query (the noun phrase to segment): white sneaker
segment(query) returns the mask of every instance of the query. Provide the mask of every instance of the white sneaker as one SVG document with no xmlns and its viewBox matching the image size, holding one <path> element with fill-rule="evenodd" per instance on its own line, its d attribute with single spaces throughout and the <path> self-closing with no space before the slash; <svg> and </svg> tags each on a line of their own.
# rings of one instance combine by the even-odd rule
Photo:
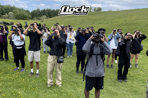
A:
<svg viewBox="0 0 148 98">
<path fill-rule="evenodd" d="M 71 55 L 70 57 L 72 57 Z"/>
<path fill-rule="evenodd" d="M 61 85 L 57 85 L 57 87 L 61 87 Z"/>
<path fill-rule="evenodd" d="M 115 60 L 115 63 L 117 63 L 117 60 Z"/>
<path fill-rule="evenodd" d="M 53 85 L 49 84 L 48 83 L 47 87 L 51 87 Z"/>
<path fill-rule="evenodd" d="M 68 58 L 70 57 L 68 56 L 67 56 Z"/>
</svg>

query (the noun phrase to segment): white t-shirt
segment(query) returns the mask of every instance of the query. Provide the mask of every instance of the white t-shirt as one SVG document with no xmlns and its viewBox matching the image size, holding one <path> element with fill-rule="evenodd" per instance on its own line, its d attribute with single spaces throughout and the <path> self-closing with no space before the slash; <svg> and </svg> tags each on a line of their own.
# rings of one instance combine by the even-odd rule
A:
<svg viewBox="0 0 148 98">
<path fill-rule="evenodd" d="M 46 31 L 43 35 L 43 37 L 46 37 L 47 39 L 48 36 Z"/>
<path fill-rule="evenodd" d="M 110 47 L 113 49 L 117 49 L 117 46 L 115 44 L 114 34 L 113 37 L 111 41 L 110 42 Z"/>
<path fill-rule="evenodd" d="M 69 44 L 69 42 L 74 43 L 75 43 L 75 40 L 71 40 L 71 38 L 75 38 L 76 34 L 75 30 L 72 34 L 71 36 L 69 31 L 68 33 L 67 31 L 67 38 L 66 43 Z"/>
<path fill-rule="evenodd" d="M 24 40 L 21 40 L 19 35 L 18 37 L 16 34 L 15 34 L 12 35 L 12 40 L 15 45 L 18 46 L 23 45 L 25 43 L 25 35 L 23 33 L 22 36 L 24 39 Z M 17 49 L 21 49 L 23 47 L 16 47 Z"/>
</svg>

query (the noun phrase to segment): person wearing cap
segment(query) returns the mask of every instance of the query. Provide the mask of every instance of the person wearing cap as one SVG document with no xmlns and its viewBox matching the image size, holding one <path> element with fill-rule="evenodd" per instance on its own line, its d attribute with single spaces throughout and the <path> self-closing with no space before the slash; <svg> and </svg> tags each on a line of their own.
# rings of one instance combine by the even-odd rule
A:
<svg viewBox="0 0 148 98">
<path fill-rule="evenodd" d="M 15 27 L 17 26 L 12 27 L 16 29 L 14 30 L 12 30 L 11 33 L 8 38 L 11 40 L 12 40 L 13 44 L 12 44 L 14 59 L 15 57 L 16 68 L 13 70 L 15 71 L 19 69 L 19 60 L 20 60 L 22 67 L 21 73 L 22 72 L 24 72 L 26 70 L 24 69 L 25 65 L 24 56 L 26 55 L 25 46 L 25 35 L 20 32 L 22 31 L 18 28 Z"/>
<path fill-rule="evenodd" d="M 108 41 L 109 46 L 111 47 L 113 51 L 112 56 L 111 68 L 115 68 L 113 66 L 114 59 L 115 57 L 115 53 L 117 49 L 118 45 L 118 44 L 117 40 L 121 37 L 119 33 L 118 33 L 116 29 L 113 29 L 111 33 L 108 37 L 109 40 Z M 109 68 L 110 68 L 109 65 L 109 59 L 111 55 L 112 54 L 108 55 L 107 59 L 107 63 L 106 67 Z M 116 36 L 116 34 L 117 34 L 117 35 Z"/>
<path fill-rule="evenodd" d="M 39 77 L 39 68 L 40 54 L 40 38 L 42 35 L 42 34 L 38 28 L 38 25 L 35 21 L 34 23 L 29 25 L 25 31 L 23 33 L 28 36 L 29 36 L 30 40 L 29 50 L 28 55 L 28 59 L 30 63 L 31 73 L 28 75 L 30 76 L 34 75 L 33 68 L 33 59 L 35 59 L 37 71 L 36 72 L 36 77 Z M 28 31 L 28 30 L 32 25 L 33 29 L 34 30 Z"/>
<path fill-rule="evenodd" d="M 119 82 L 122 82 L 122 80 L 126 82 L 127 82 L 127 77 L 128 71 L 130 64 L 130 56 L 132 45 L 132 41 L 131 40 L 132 36 L 131 33 L 127 32 L 125 35 L 124 39 L 120 41 L 122 42 L 119 43 L 120 50 L 121 52 L 119 58 L 118 69 L 118 73 L 117 78 Z M 123 69 L 124 66 L 124 71 Z"/>
<path fill-rule="evenodd" d="M 138 61 L 141 50 L 139 45 L 141 45 L 142 41 L 147 38 L 147 36 L 143 34 L 139 31 L 135 31 L 132 39 L 132 49 L 130 63 L 130 67 L 132 67 L 131 64 L 132 60 L 134 57 L 135 55 L 135 67 L 138 68 L 139 68 L 138 65 Z"/>
<path fill-rule="evenodd" d="M 67 32 L 66 47 L 67 45 L 67 57 L 72 57 L 73 50 L 73 46 L 75 42 L 75 38 L 74 37 L 76 36 L 76 32 L 72 30 L 74 29 L 70 26 L 68 31 Z"/>
<path fill-rule="evenodd" d="M 64 26 L 63 25 L 61 26 L 62 30 L 59 31 L 61 39 L 62 38 L 64 42 L 63 48 L 62 46 L 63 56 L 65 59 L 65 55 L 66 45 L 67 33 Z"/>
<path fill-rule="evenodd" d="M 76 73 L 79 73 L 79 67 L 81 61 L 81 74 L 83 74 L 84 64 L 85 64 L 86 52 L 83 51 L 82 48 L 86 42 L 87 40 L 90 36 L 87 30 L 83 28 L 81 31 L 82 32 L 79 32 L 75 38 L 78 42 L 76 52 L 77 56 L 76 69 Z"/>
<path fill-rule="evenodd" d="M 62 67 L 62 63 L 58 62 L 58 57 L 62 57 L 63 56 L 62 49 L 63 45 L 64 47 L 64 42 L 63 37 L 62 39 L 58 30 L 55 30 L 48 38 L 46 42 L 44 43 L 47 45 L 51 48 L 49 53 L 47 61 L 48 61 L 47 70 L 47 87 L 51 87 L 54 83 L 53 82 L 53 78 L 54 66 L 56 69 L 56 85 L 59 87 L 63 86 L 62 85 L 61 71 Z"/>
<path fill-rule="evenodd" d="M 118 44 L 120 44 L 121 40 L 125 39 L 124 38 L 124 36 L 121 29 L 118 29 L 117 31 L 120 35 L 122 37 L 117 40 Z M 119 63 L 117 61 L 117 55 L 115 53 L 115 63 Z"/>
<path fill-rule="evenodd" d="M 43 41 L 42 39 L 43 43 L 44 53 L 46 53 L 46 47 L 47 49 L 47 53 L 49 53 L 49 49 L 47 45 L 46 46 L 45 42 L 49 36 L 50 34 L 50 32 L 48 28 L 46 28 L 42 30 L 42 34 L 43 36 L 42 37 Z"/>
<path fill-rule="evenodd" d="M 5 25 L 4 25 L 0 27 L 0 60 L 3 61 L 4 60 L 3 55 L 3 50 L 5 54 L 5 60 L 8 61 L 8 44 L 7 40 L 8 32 L 8 27 Z"/>
</svg>

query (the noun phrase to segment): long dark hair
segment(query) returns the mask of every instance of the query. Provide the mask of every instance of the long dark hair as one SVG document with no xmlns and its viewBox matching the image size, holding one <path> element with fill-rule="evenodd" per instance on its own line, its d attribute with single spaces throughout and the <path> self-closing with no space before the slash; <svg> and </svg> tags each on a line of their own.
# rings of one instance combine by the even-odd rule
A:
<svg viewBox="0 0 148 98">
<path fill-rule="evenodd" d="M 18 22 L 16 25 L 17 25 L 21 32 L 22 35 L 23 33 L 23 29 L 22 24 Z"/>
</svg>

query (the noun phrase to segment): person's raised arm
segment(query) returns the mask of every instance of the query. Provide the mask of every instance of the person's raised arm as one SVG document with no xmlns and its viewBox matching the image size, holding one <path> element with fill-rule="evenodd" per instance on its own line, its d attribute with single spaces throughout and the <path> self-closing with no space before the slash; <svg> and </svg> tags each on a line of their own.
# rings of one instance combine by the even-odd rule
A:
<svg viewBox="0 0 148 98">
<path fill-rule="evenodd" d="M 35 22 L 34 25 L 34 26 L 38 34 L 42 35 L 41 31 L 39 30 Z"/>
<path fill-rule="evenodd" d="M 4 34 L 7 34 L 7 30 L 6 32 L 5 27 L 3 24 L 3 30 Z"/>
<path fill-rule="evenodd" d="M 113 36 L 113 30 L 112 32 L 108 37 L 109 40 L 111 40 Z"/>
<path fill-rule="evenodd" d="M 142 40 L 147 38 L 148 37 L 140 32 L 140 35 L 143 35 L 141 36 L 140 37 L 141 41 Z"/>
<path fill-rule="evenodd" d="M 12 35 L 14 32 L 15 31 L 11 31 L 10 36 L 9 34 L 8 39 L 12 40 Z"/>
<path fill-rule="evenodd" d="M 67 36 L 67 34 L 66 29 L 64 27 L 64 31 Z"/>
<path fill-rule="evenodd" d="M 137 33 L 135 32 L 133 36 L 133 38 L 134 40 Z"/>
<path fill-rule="evenodd" d="M 107 38 L 105 33 L 102 35 L 104 35 L 104 39 L 107 43 Z"/>
<path fill-rule="evenodd" d="M 104 35 L 102 39 L 101 37 L 102 44 L 104 49 L 103 49 L 105 54 L 108 55 L 112 53 L 112 49 L 111 48 L 107 43 L 104 38 Z"/>
<path fill-rule="evenodd" d="M 54 30 L 54 24 L 51 28 L 51 30 Z"/>
<path fill-rule="evenodd" d="M 18 33 L 20 37 L 21 40 L 24 40 L 24 38 L 21 33 L 20 28 L 18 32 Z"/>
<path fill-rule="evenodd" d="M 116 34 L 117 38 L 117 39 L 121 38 L 121 36 L 117 31 L 117 36 Z"/>
<path fill-rule="evenodd" d="M 24 30 L 23 34 L 26 35 L 28 34 L 28 29 L 32 26 L 30 25 Z"/>
<path fill-rule="evenodd" d="M 59 31 L 63 30 L 62 29 L 58 24 Z"/>
</svg>

